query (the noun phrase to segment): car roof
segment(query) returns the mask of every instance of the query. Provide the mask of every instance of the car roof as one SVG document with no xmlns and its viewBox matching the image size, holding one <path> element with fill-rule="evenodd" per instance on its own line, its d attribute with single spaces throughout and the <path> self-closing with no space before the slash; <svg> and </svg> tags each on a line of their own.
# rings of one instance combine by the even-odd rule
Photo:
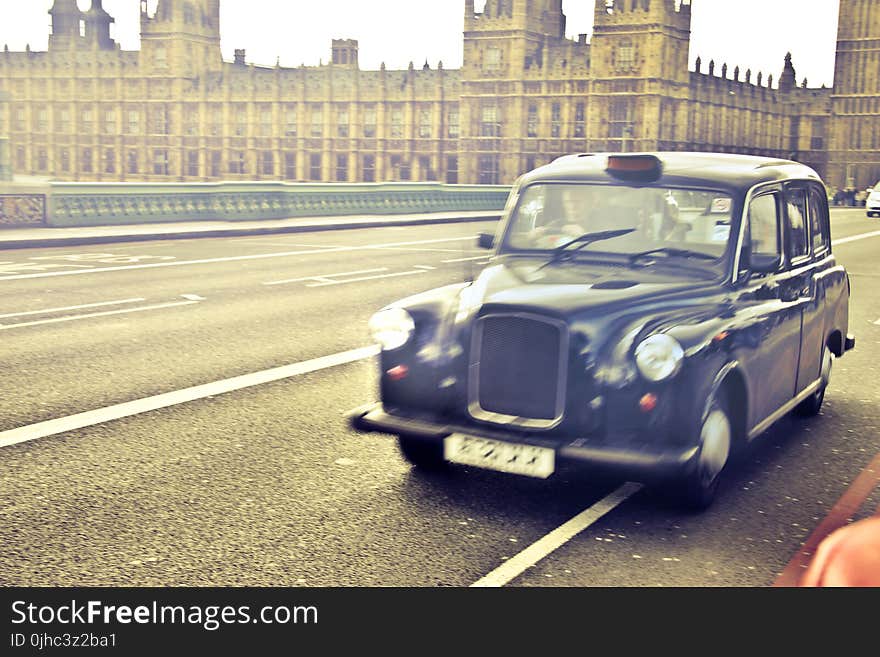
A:
<svg viewBox="0 0 880 657">
<path fill-rule="evenodd" d="M 542 181 L 561 182 L 615 182 L 619 180 L 606 171 L 609 156 L 624 156 L 649 155 L 657 157 L 662 162 L 662 173 L 658 179 L 636 185 L 700 187 L 720 188 L 733 192 L 745 191 L 758 183 L 798 179 L 807 179 L 822 182 L 819 176 L 811 167 L 789 160 L 738 154 L 666 151 L 634 153 L 582 153 L 563 156 L 522 176 L 519 181 L 524 185 Z"/>
</svg>

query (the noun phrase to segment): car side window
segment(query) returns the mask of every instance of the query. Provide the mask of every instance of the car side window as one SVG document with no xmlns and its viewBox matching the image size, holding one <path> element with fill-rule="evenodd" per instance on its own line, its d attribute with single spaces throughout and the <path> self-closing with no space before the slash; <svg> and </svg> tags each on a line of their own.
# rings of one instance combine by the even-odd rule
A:
<svg viewBox="0 0 880 657">
<path fill-rule="evenodd" d="M 789 255 L 792 261 L 796 260 L 809 254 L 808 229 L 806 221 L 807 213 L 807 204 L 806 189 L 794 187 L 786 190 L 785 199 L 788 231 L 790 238 Z"/>
<path fill-rule="evenodd" d="M 828 250 L 830 231 L 828 210 L 826 198 L 822 191 L 815 187 L 811 187 L 809 193 L 809 206 L 810 228 L 812 239 L 812 248 L 815 255 L 823 255 Z"/>
<path fill-rule="evenodd" d="M 753 199 L 749 207 L 747 229 L 751 252 L 763 254 L 780 254 L 778 212 L 775 194 L 766 194 Z"/>
<path fill-rule="evenodd" d="M 757 258 L 765 259 L 770 256 L 774 256 L 778 258 L 781 254 L 781 249 L 778 194 L 774 192 L 760 195 L 753 198 L 749 204 L 744 233 L 742 252 L 739 271 L 744 275 L 749 271 L 752 262 Z"/>
</svg>

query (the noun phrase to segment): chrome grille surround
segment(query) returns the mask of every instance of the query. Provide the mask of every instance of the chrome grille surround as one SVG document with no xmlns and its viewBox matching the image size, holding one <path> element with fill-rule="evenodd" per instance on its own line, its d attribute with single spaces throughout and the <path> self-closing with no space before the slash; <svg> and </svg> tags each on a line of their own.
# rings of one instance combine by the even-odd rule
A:
<svg viewBox="0 0 880 657">
<path fill-rule="evenodd" d="M 475 323 L 471 340 L 468 385 L 468 411 L 472 418 L 482 421 L 530 429 L 552 429 L 561 423 L 565 411 L 569 340 L 568 326 L 564 321 L 546 316 L 524 312 L 513 313 L 492 313 L 478 318 Z M 481 363 L 483 354 L 485 333 L 488 322 L 501 321 L 506 319 L 518 322 L 528 330 L 528 325 L 522 322 L 532 322 L 544 325 L 540 328 L 552 327 L 557 333 L 555 361 L 547 370 L 552 376 L 552 383 L 555 394 L 551 418 L 530 417 L 526 414 L 517 414 L 494 411 L 484 408 L 481 398 L 481 374 L 485 376 Z M 514 358 L 518 355 L 516 351 L 511 344 L 510 349 Z"/>
</svg>

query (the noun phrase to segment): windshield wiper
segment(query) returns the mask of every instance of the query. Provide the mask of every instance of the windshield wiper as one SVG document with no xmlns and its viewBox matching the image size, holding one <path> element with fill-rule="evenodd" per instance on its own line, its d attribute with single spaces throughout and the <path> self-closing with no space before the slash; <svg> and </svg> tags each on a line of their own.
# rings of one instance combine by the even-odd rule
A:
<svg viewBox="0 0 880 657">
<path fill-rule="evenodd" d="M 536 271 L 555 263 L 570 259 L 579 251 L 589 245 L 596 242 L 611 239 L 625 235 L 635 231 L 635 228 L 628 228 L 585 233 L 569 241 L 562 245 L 555 248 L 552 255 L 548 261 L 539 267 Z M 570 249 L 572 245 L 577 245 Z"/>
<path fill-rule="evenodd" d="M 660 247 L 633 254 L 629 256 L 629 264 L 634 265 L 640 260 L 654 254 L 664 254 L 672 256 L 676 256 L 690 258 L 698 258 L 715 261 L 718 257 L 700 251 L 670 247 Z"/>
</svg>

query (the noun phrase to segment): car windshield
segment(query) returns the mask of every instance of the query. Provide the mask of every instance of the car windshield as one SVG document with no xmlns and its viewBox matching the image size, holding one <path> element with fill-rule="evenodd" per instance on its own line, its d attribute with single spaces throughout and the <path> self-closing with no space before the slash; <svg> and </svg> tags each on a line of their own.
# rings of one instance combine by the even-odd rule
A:
<svg viewBox="0 0 880 657">
<path fill-rule="evenodd" d="M 593 251 L 631 256 L 648 252 L 659 256 L 655 260 L 697 255 L 696 262 L 716 260 L 724 254 L 731 232 L 732 198 L 723 192 L 664 187 L 634 187 L 615 185 L 540 183 L 524 188 L 511 214 L 502 252 L 543 251 L 555 253 L 563 246 L 588 234 L 616 231 L 621 234 L 588 243 L 576 251 L 580 254 Z"/>
</svg>

